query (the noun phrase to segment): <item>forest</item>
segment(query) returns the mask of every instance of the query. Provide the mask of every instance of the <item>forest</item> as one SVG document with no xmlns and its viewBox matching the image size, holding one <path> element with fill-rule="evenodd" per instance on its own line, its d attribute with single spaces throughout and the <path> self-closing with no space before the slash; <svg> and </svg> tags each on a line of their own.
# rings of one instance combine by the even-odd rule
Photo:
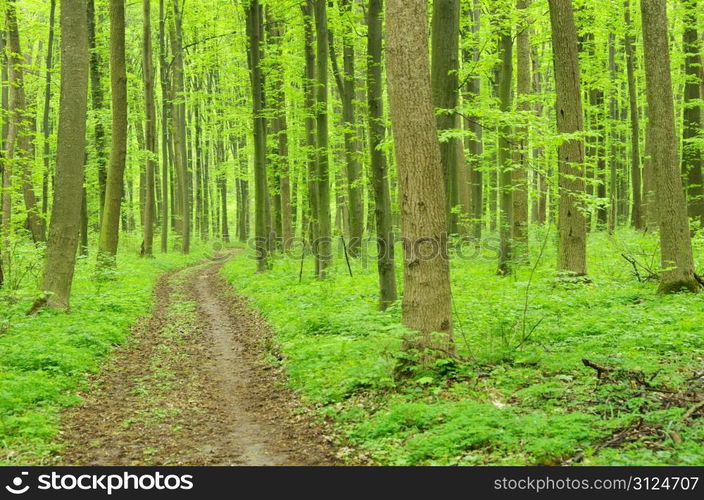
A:
<svg viewBox="0 0 704 500">
<path fill-rule="evenodd" d="M 444 465 L 704 465 L 704 0 L 0 0 L 0 195 L 0 465 L 374 465 L 391 466 Z"/>
</svg>

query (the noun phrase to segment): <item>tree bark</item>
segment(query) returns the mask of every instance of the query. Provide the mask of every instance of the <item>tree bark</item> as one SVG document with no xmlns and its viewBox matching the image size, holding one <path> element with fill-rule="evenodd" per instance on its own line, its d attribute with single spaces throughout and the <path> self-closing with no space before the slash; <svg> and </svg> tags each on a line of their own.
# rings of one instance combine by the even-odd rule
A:
<svg viewBox="0 0 704 500">
<path fill-rule="evenodd" d="M 257 266 L 257 272 L 265 272 L 268 268 L 268 240 L 266 216 L 266 206 L 268 194 L 266 164 L 266 126 L 263 114 L 263 86 L 261 64 L 261 36 L 262 10 L 258 0 L 250 0 L 247 10 L 247 26 L 249 45 L 249 60 L 252 84 L 254 160 L 255 200 L 255 238 Z"/>
<path fill-rule="evenodd" d="M 384 120 L 382 74 L 383 70 L 382 31 L 383 0 L 370 0 L 368 12 L 367 87 L 369 133 L 370 167 L 372 178 L 374 205 L 374 215 L 377 244 L 377 268 L 379 283 L 379 308 L 384 310 L 398 299 L 396 280 L 391 205 L 386 158 L 381 148 L 385 138 L 386 128 Z"/>
<path fill-rule="evenodd" d="M 530 156 L 528 127 L 522 126 L 516 130 L 517 145 L 515 166 L 512 172 L 513 198 L 513 205 L 512 238 L 514 245 L 514 257 L 520 262 L 528 262 L 528 171 L 530 167 Z M 516 37 L 517 55 L 517 110 L 526 114 L 530 113 L 531 107 L 530 98 L 531 90 L 530 20 L 524 15 L 521 30 Z M 517 10 L 525 12 L 530 4 L 530 0 L 517 0 Z"/>
<path fill-rule="evenodd" d="M 156 162 L 158 155 L 156 137 L 156 115 L 154 89 L 154 69 L 152 57 L 151 18 L 151 5 L 150 0 L 143 0 L 143 70 L 145 110 L 145 144 L 148 154 L 145 166 L 145 201 L 143 223 L 143 240 L 142 255 L 151 257 L 153 253 L 153 239 L 155 210 L 154 197 L 155 184 L 154 182 Z"/>
<path fill-rule="evenodd" d="M 81 208 L 84 197 L 83 191 L 88 90 L 89 56 L 86 0 L 62 0 L 60 16 L 61 32 L 61 57 L 62 67 L 56 171 L 54 185 L 54 197 L 43 277 L 43 289 L 48 293 L 47 302 L 48 307 L 69 310 L 69 300 L 74 271 L 81 218 Z"/>
<path fill-rule="evenodd" d="M 644 226 L 642 207 L 641 164 L 640 149 L 640 125 L 637 95 L 638 91 L 635 76 L 635 67 L 636 61 L 630 9 L 630 0 L 625 1 L 625 23 L 626 27 L 625 44 L 627 77 L 628 87 L 630 121 L 631 143 L 631 173 L 632 195 L 631 223 L 635 229 L 642 230 Z"/>
<path fill-rule="evenodd" d="M 662 269 L 659 291 L 663 293 L 670 293 L 685 290 L 695 292 L 699 291 L 699 285 L 694 276 L 694 268 L 690 234 L 679 164 L 677 160 L 677 142 L 675 128 L 674 108 L 669 56 L 667 11 L 665 0 L 641 0 L 641 6 L 647 98 L 649 115 L 647 140 L 652 142 L 649 148 L 656 182 L 655 187 L 658 204 Z"/>
<path fill-rule="evenodd" d="M 409 329 L 420 333 L 419 339 L 407 339 L 407 344 L 413 347 L 436 349 L 446 352 L 453 350 L 450 275 L 447 251 L 447 215 L 441 158 L 431 89 L 428 59 L 427 0 L 389 0 L 387 7 L 387 60 L 388 90 L 398 172 L 404 255 L 404 274 L 405 282 L 402 309 L 402 321 Z M 445 332 L 444 336 L 432 334 Z"/>
<path fill-rule="evenodd" d="M 512 166 L 511 127 L 508 120 L 504 119 L 498 129 L 499 203 L 499 227 L 500 243 L 499 260 L 497 272 L 500 276 L 511 274 L 512 252 L 513 203 Z M 513 96 L 512 92 L 513 74 L 513 38 L 510 28 L 504 27 L 500 36 L 499 49 L 499 57 L 501 61 L 501 68 L 499 74 L 499 89 L 500 111 L 505 115 L 512 111 Z"/>
<path fill-rule="evenodd" d="M 112 106 L 112 132 L 111 149 L 106 184 L 105 206 L 103 212 L 99 241 L 99 265 L 114 265 L 114 261 L 118 248 L 121 205 L 124 189 L 124 174 L 126 157 L 127 137 L 127 85 L 125 55 L 125 7 L 124 0 L 110 0 L 110 55 Z"/>
<path fill-rule="evenodd" d="M 683 141 L 682 164 L 682 171 L 686 174 L 687 186 L 686 190 L 687 200 L 688 216 L 704 224 L 704 183 L 702 178 L 703 156 L 704 147 L 697 143 L 697 139 L 704 126 L 702 121 L 701 86 L 702 82 L 701 73 L 702 66 L 701 47 L 697 27 L 698 0 L 685 0 L 683 43 L 683 49 L 685 53 L 685 76 L 686 80 L 684 92 L 682 137 Z"/>
<path fill-rule="evenodd" d="M 55 20 L 56 0 L 50 0 L 50 6 L 49 29 L 48 37 L 46 63 L 45 68 L 46 72 L 42 126 L 43 140 L 43 160 L 44 168 L 42 172 L 42 216 L 46 217 L 48 213 L 49 183 L 50 171 L 50 146 L 49 141 L 52 130 L 50 117 L 51 103 L 51 90 L 54 44 L 54 34 Z"/>
<path fill-rule="evenodd" d="M 10 88 L 9 99 L 10 122 L 6 145 L 6 165 L 13 162 L 19 166 L 24 202 L 32 238 L 35 243 L 43 242 L 45 238 L 45 225 L 38 208 L 32 180 L 32 160 L 29 154 L 31 146 L 31 135 L 33 131 L 26 125 L 33 122 L 31 113 L 27 106 L 26 100 L 23 65 L 25 61 L 22 55 L 16 9 L 16 0 L 8 0 L 6 8 L 9 56 L 8 65 L 9 84 Z M 6 167 L 6 171 L 11 170 Z"/>
<path fill-rule="evenodd" d="M 580 137 L 562 141 L 558 151 L 559 173 L 559 227 L 558 270 L 577 276 L 586 275 L 587 271 L 586 254 L 586 223 L 583 204 L 581 198 L 584 193 L 584 143 Z M 571 0 L 549 0 L 554 59 L 556 90 L 556 108 L 557 126 L 559 134 L 575 134 L 583 131 L 583 114 L 581 98 L 577 37 Z"/>
<path fill-rule="evenodd" d="M 343 66 L 340 72 L 332 42 L 332 30 L 329 37 L 331 42 L 330 55 L 335 78 L 342 103 L 342 111 L 344 126 L 345 159 L 346 167 L 346 187 L 348 203 L 347 218 L 349 229 L 349 239 L 347 246 L 350 255 L 355 257 L 359 256 L 363 233 L 363 217 L 364 207 L 362 197 L 363 188 L 361 175 L 362 167 L 360 162 L 361 150 L 361 145 L 357 136 L 359 131 L 356 121 L 355 90 L 355 52 L 352 33 L 346 32 L 342 35 L 343 55 Z M 341 15 L 349 17 L 352 13 L 352 5 L 350 0 L 340 0 L 340 7 Z"/>
<path fill-rule="evenodd" d="M 328 269 L 332 261 L 330 198 L 328 128 L 328 35 L 327 0 L 315 0 L 314 6 L 316 34 L 316 132 L 317 154 L 318 206 L 318 230 L 316 252 L 319 262 L 319 278 L 323 279 L 327 277 Z"/>
<path fill-rule="evenodd" d="M 455 114 L 459 98 L 459 83 L 458 79 L 459 61 L 459 0 L 433 0 L 432 25 L 432 54 L 431 77 L 433 104 L 438 109 L 437 126 L 439 134 L 454 130 L 456 122 Z M 457 147 L 458 138 L 444 139 L 440 144 L 440 148 L 444 179 L 446 207 L 449 233 L 454 234 L 458 233 L 458 218 L 455 208 L 459 202 Z"/>
<path fill-rule="evenodd" d="M 173 58 L 172 71 L 172 97 L 181 99 L 171 104 L 173 124 L 174 156 L 174 169 L 176 173 L 178 209 L 179 218 L 177 226 L 181 239 L 181 249 L 184 254 L 190 253 L 190 228 L 191 224 L 189 178 L 189 172 L 187 163 L 186 122 L 186 107 L 183 101 L 183 95 L 185 91 L 184 78 L 184 72 L 182 22 L 182 14 L 180 10 L 180 0 L 173 0 L 172 51 Z"/>
</svg>

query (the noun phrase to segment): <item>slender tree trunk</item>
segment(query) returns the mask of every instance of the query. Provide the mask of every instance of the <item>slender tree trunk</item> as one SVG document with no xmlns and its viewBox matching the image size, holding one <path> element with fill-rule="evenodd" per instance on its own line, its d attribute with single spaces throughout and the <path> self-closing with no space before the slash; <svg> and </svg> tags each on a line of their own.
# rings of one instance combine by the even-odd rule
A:
<svg viewBox="0 0 704 500">
<path fill-rule="evenodd" d="M 470 234 L 478 243 L 482 236 L 483 194 L 483 173 L 481 169 L 481 160 L 483 153 L 483 145 L 482 140 L 483 130 L 477 116 L 469 116 L 465 121 L 465 128 L 473 132 L 473 137 L 468 137 L 466 141 L 470 156 L 469 167 L 470 196 L 471 204 L 470 216 L 471 224 Z M 481 19 L 481 7 L 478 0 L 473 1 L 471 13 L 472 20 L 471 31 L 475 46 L 471 52 L 471 56 L 466 58 L 474 68 L 478 65 L 480 56 L 479 41 L 479 35 Z M 467 92 L 466 97 L 475 103 L 480 99 L 481 83 L 479 72 L 475 69 L 475 73 L 467 82 Z"/>
<path fill-rule="evenodd" d="M 124 174 L 126 158 L 127 136 L 127 87 L 125 53 L 125 7 L 124 0 L 110 0 L 110 55 L 112 106 L 112 140 L 109 165 L 107 174 L 105 202 L 100 230 L 99 247 L 99 261 L 101 265 L 113 265 L 118 246 L 121 205 L 124 189 Z"/>
<path fill-rule="evenodd" d="M 609 65 L 610 81 L 611 87 L 609 93 L 609 140 L 610 150 L 608 163 L 610 168 L 609 197 L 608 230 L 611 235 L 614 232 L 618 223 L 619 210 L 618 183 L 620 166 L 617 144 L 618 136 L 615 130 L 618 119 L 618 104 L 617 99 L 618 95 L 617 80 L 616 55 L 616 39 L 614 34 L 610 32 L 609 37 L 608 59 Z"/>
<path fill-rule="evenodd" d="M 305 69 L 303 86 L 304 92 L 304 106 L 306 110 L 305 128 L 308 184 L 308 191 L 310 208 L 309 237 L 314 254 L 315 268 L 315 275 L 318 276 L 320 272 L 320 261 L 314 245 L 318 238 L 319 200 L 318 191 L 319 191 L 316 153 L 315 112 L 315 69 L 316 71 L 314 40 L 314 27 L 313 23 L 314 9 L 313 0 L 305 0 L 301 7 L 304 21 L 304 39 Z"/>
<path fill-rule="evenodd" d="M 252 85 L 254 156 L 255 186 L 255 228 L 257 268 L 257 272 L 265 272 L 268 268 L 268 256 L 266 212 L 266 206 L 268 194 L 266 164 L 266 126 L 263 114 L 263 86 L 261 66 L 261 38 L 262 10 L 258 0 L 250 0 L 247 10 L 247 26 L 249 45 L 249 57 Z"/>
<path fill-rule="evenodd" d="M 173 55 L 172 74 L 172 96 L 181 98 L 176 102 L 172 104 L 173 119 L 174 159 L 174 169 L 176 173 L 178 209 L 180 218 L 178 226 L 181 238 L 181 249 L 184 254 L 190 253 L 190 231 L 191 221 L 189 183 L 189 175 L 187 162 L 186 125 L 186 107 L 182 97 L 185 91 L 184 80 L 184 73 L 182 23 L 182 16 L 180 10 L 180 0 L 173 0 L 172 51 Z"/>
<path fill-rule="evenodd" d="M 521 262 L 528 262 L 528 203 L 528 173 L 530 166 L 530 153 L 528 131 L 528 127 L 522 126 L 516 130 L 517 143 L 516 156 L 516 164 L 512 172 L 513 202 L 512 238 L 514 246 L 513 252 L 516 259 Z M 529 114 L 531 107 L 530 99 L 531 91 L 531 62 L 530 39 L 530 20 L 524 17 L 521 29 L 516 38 L 517 58 L 517 110 Z M 530 0 L 517 0 L 517 8 L 522 12 L 526 12 L 530 4 Z"/>
<path fill-rule="evenodd" d="M 328 129 L 328 35 L 327 0 L 315 0 L 314 6 L 316 34 L 316 134 L 317 156 L 318 204 L 318 230 L 316 250 L 319 262 L 319 278 L 323 279 L 327 277 L 328 269 L 332 262 L 330 198 Z"/>
<path fill-rule="evenodd" d="M 635 76 L 635 66 L 636 60 L 630 10 L 630 0 L 625 1 L 625 20 L 626 28 L 625 43 L 627 78 L 628 84 L 631 142 L 631 173 L 632 195 L 631 223 L 635 229 L 642 230 L 644 226 L 643 222 L 642 203 L 641 170 L 640 143 L 640 125 L 637 95 L 638 91 Z"/>
<path fill-rule="evenodd" d="M 360 161 L 360 142 L 357 137 L 358 127 L 356 123 L 355 88 L 355 57 L 354 40 L 351 33 L 344 33 L 342 38 L 343 42 L 343 72 L 339 71 L 333 45 L 331 48 L 331 58 L 343 109 L 344 133 L 348 210 L 349 237 L 348 246 L 349 254 L 355 257 L 359 255 L 363 232 L 363 211 L 364 207 L 362 197 L 363 187 L 361 181 L 362 167 Z M 352 5 L 350 0 L 340 0 L 341 15 L 349 17 L 352 13 Z"/>
<path fill-rule="evenodd" d="M 154 192 L 155 188 L 154 177 L 156 165 L 156 160 L 158 156 L 156 134 L 156 114 L 154 90 L 154 68 L 152 58 L 151 20 L 151 5 L 150 0 L 143 0 L 143 76 L 145 92 L 144 96 L 145 104 L 145 143 L 148 154 L 145 167 L 145 199 L 143 229 L 143 240 L 142 254 L 146 256 L 152 256 L 155 205 L 154 200 Z"/>
<path fill-rule="evenodd" d="M 0 230 L 0 267 L 4 264 L 3 281 L 10 270 L 10 254 L 9 254 L 12 208 L 11 181 L 11 165 L 7 160 L 7 139 L 9 135 L 9 128 L 8 119 L 3 119 L 2 124 L 2 160 L 0 163 L 0 169 L 2 172 L 2 226 Z M 2 110 L 9 116 L 9 79 L 8 64 L 9 60 L 7 56 L 6 32 L 3 31 L 0 40 L 0 57 L 2 60 L 2 81 L 0 82 L 2 89 Z"/>
<path fill-rule="evenodd" d="M 45 241 L 45 224 L 39 212 L 34 191 L 32 177 L 32 167 L 33 161 L 30 155 L 32 129 L 27 125 L 33 122 L 31 113 L 27 106 L 25 94 L 24 72 L 23 68 L 25 61 L 22 55 L 16 9 L 16 0 L 8 0 L 6 8 L 9 56 L 8 65 L 9 83 L 10 87 L 9 98 L 10 124 L 8 132 L 5 157 L 7 162 L 13 162 L 19 166 L 24 201 L 31 233 L 34 243 Z"/>
<path fill-rule="evenodd" d="M 164 0 L 159 0 L 159 54 L 160 80 L 162 96 L 162 109 L 161 150 L 162 176 L 162 196 L 161 249 L 162 253 L 168 252 L 169 210 L 170 200 L 173 204 L 173 198 L 169 197 L 170 178 L 169 165 L 169 138 L 168 134 L 170 115 L 170 105 L 168 97 L 170 92 L 168 75 L 166 65 L 166 57 L 165 10 Z"/>
<path fill-rule="evenodd" d="M 88 89 L 89 57 L 86 0 L 62 0 L 60 18 L 62 36 L 61 41 L 61 55 L 62 69 L 59 117 L 57 160 L 54 188 L 54 197 L 43 277 L 43 288 L 48 294 L 46 301 L 49 307 L 68 310 L 81 220 L 81 208 L 84 197 L 83 185 L 85 154 Z"/>
<path fill-rule="evenodd" d="M 452 317 L 449 264 L 447 253 L 447 215 L 441 158 L 428 68 L 427 0 L 389 0 L 386 13 L 387 27 L 387 58 L 388 90 L 395 145 L 396 162 L 398 167 L 404 255 L 404 292 L 402 308 L 403 323 L 410 329 L 421 334 L 419 339 L 407 339 L 408 346 L 441 350 L 443 354 L 454 349 L 452 334 Z M 441 337 L 433 332 L 448 334 Z"/>
<path fill-rule="evenodd" d="M 679 164 L 677 160 L 677 142 L 675 128 L 674 108 L 669 55 L 667 10 L 665 0 L 641 0 L 642 28 L 643 32 L 646 87 L 649 115 L 658 119 L 648 121 L 648 129 L 647 140 L 652 142 L 649 152 L 652 156 L 653 169 L 655 173 L 659 220 L 662 270 L 659 291 L 663 293 L 670 293 L 685 290 L 695 292 L 699 291 L 699 285 L 694 276 L 694 268 L 690 234 Z"/>
<path fill-rule="evenodd" d="M 50 6 L 49 29 L 46 62 L 45 69 L 46 69 L 45 92 L 42 126 L 43 140 L 43 158 L 44 168 L 42 174 L 42 216 L 46 217 L 48 213 L 49 183 L 50 171 L 50 146 L 49 141 L 52 130 L 50 117 L 51 103 L 51 90 L 53 59 L 56 0 L 50 0 Z"/>
<path fill-rule="evenodd" d="M 368 14 L 367 92 L 369 131 L 370 167 L 372 178 L 375 222 L 377 241 L 377 266 L 380 294 L 379 303 L 380 309 L 384 310 L 398 299 L 395 269 L 394 248 L 391 207 L 386 159 L 381 147 L 385 138 L 386 129 L 384 121 L 382 71 L 383 73 L 382 29 L 383 0 L 370 0 Z"/>
<path fill-rule="evenodd" d="M 459 91 L 458 71 L 459 67 L 459 0 L 434 0 L 432 18 L 432 56 L 431 81 L 434 106 L 441 110 L 437 116 L 437 129 L 441 133 L 455 129 L 455 111 L 458 105 Z M 445 188 L 445 196 L 447 216 L 449 224 L 448 231 L 452 234 L 458 233 L 458 218 L 454 209 L 459 202 L 457 152 L 456 153 L 458 139 L 453 138 L 442 141 L 440 146 Z"/>
<path fill-rule="evenodd" d="M 702 177 L 702 168 L 704 164 L 704 147 L 697 142 L 699 135 L 704 127 L 702 120 L 701 88 L 702 82 L 702 68 L 701 45 L 697 29 L 698 0 L 685 0 L 683 43 L 683 47 L 685 54 L 685 72 L 686 80 L 684 93 L 683 114 L 683 126 L 682 130 L 683 138 L 682 169 L 686 176 L 687 184 L 686 188 L 688 216 L 697 220 L 704 225 L 704 183 Z"/>
<path fill-rule="evenodd" d="M 586 221 L 582 204 L 580 200 L 584 193 L 584 144 L 581 138 L 572 138 L 562 142 L 558 150 L 559 172 L 559 233 L 558 270 L 579 276 L 587 274 L 586 253 Z M 576 26 L 575 26 L 571 0 L 549 0 L 552 33 L 557 101 L 556 106 L 557 127 L 560 134 L 571 134 L 583 132 L 583 115 L 581 98 Z"/>
<path fill-rule="evenodd" d="M 88 25 L 88 29 L 90 56 L 90 76 L 91 98 L 91 110 L 96 114 L 102 112 L 104 99 L 101 81 L 101 73 L 102 63 L 100 53 L 96 46 L 95 25 L 96 27 L 94 0 L 87 0 Z M 101 117 L 96 117 L 94 129 L 94 143 L 98 175 L 98 181 L 100 201 L 100 213 L 101 221 L 105 204 L 105 194 L 107 178 L 107 158 L 105 152 L 105 133 L 103 123 Z"/>
<path fill-rule="evenodd" d="M 499 205 L 500 215 L 499 220 L 500 246 L 499 261 L 497 273 L 501 275 L 508 275 L 511 271 L 511 263 L 513 259 L 512 244 L 513 210 L 513 185 L 511 136 L 512 130 L 508 120 L 504 120 L 503 124 L 499 126 L 498 156 L 499 172 Z M 499 56 L 501 61 L 501 69 L 499 75 L 499 91 L 500 109 L 502 113 L 507 114 L 512 111 L 513 56 L 513 38 L 509 28 L 503 28 L 500 38 Z"/>
</svg>

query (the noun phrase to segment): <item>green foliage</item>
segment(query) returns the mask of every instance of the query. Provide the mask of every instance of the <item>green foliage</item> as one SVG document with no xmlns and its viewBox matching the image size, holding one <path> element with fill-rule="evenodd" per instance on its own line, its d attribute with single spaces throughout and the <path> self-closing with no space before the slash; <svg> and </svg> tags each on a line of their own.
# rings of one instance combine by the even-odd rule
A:
<svg viewBox="0 0 704 500">
<path fill-rule="evenodd" d="M 657 238 L 625 230 L 612 237 L 604 233 L 592 233 L 589 246 L 590 280 L 577 282 L 561 278 L 554 270 L 555 248 L 549 244 L 536 267 L 535 261 L 546 238 L 550 241 L 555 229 L 534 228 L 531 244 L 532 266 L 519 266 L 514 276 L 503 278 L 495 276 L 495 259 L 480 256 L 452 260 L 455 335 L 460 360 L 441 359 L 432 370 L 411 371 L 408 378 L 395 379 L 396 362 L 415 355 L 401 350 L 400 340 L 407 332 L 400 324 L 399 307 L 380 313 L 376 305 L 376 269 L 373 261 L 362 258 L 352 262 L 354 279 L 345 274 L 343 258 L 336 261 L 338 268 L 331 279 L 321 282 L 310 278 L 311 261 L 306 260 L 302 284 L 298 280 L 298 259 L 278 259 L 272 272 L 256 274 L 250 256 L 241 256 L 227 263 L 222 272 L 263 314 L 275 328 L 277 347 L 293 386 L 336 426 L 344 441 L 340 457 L 352 461 L 399 465 L 450 464 L 554 465 L 575 460 L 582 464 L 704 464 L 703 423 L 700 417 L 681 422 L 686 406 L 669 405 L 654 391 L 643 390 L 624 374 L 599 384 L 595 371 L 582 365 L 584 357 L 622 373 L 641 372 L 652 385 L 678 391 L 690 387 L 692 374 L 701 370 L 704 335 L 701 294 L 658 295 L 655 281 L 639 282 L 621 253 L 634 256 L 645 265 L 657 267 Z M 701 244 L 695 244 L 695 257 L 700 267 L 704 260 Z M 681 435 L 681 444 L 668 437 L 673 429 Z M 608 442 L 620 434 L 628 437 L 611 446 Z"/>
<path fill-rule="evenodd" d="M 37 293 L 26 286 L 18 290 L 4 291 L 0 295 L 0 427 L 0 464 L 50 463 L 59 446 L 56 441 L 60 409 L 81 403 L 77 392 L 86 388 L 87 376 L 99 370 L 101 362 L 115 346 L 125 341 L 135 320 L 150 311 L 152 287 L 160 274 L 167 270 L 184 265 L 200 258 L 200 253 L 194 252 L 190 257 L 177 254 L 160 255 L 155 259 L 143 259 L 131 254 L 119 255 L 119 267 L 112 272 L 112 280 L 107 284 L 95 278 L 95 259 L 80 259 L 77 265 L 72 297 L 72 312 L 68 314 L 45 310 L 34 316 L 25 315 Z"/>
</svg>

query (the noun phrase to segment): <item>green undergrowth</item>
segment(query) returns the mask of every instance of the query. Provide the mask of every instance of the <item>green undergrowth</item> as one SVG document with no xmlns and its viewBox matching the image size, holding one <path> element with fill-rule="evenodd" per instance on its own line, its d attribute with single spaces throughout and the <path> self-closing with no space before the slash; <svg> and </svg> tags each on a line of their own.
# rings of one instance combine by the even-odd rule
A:
<svg viewBox="0 0 704 500">
<path fill-rule="evenodd" d="M 498 277 L 490 241 L 478 253 L 468 246 L 452 263 L 454 325 L 460 359 L 443 359 L 433 368 L 396 381 L 393 368 L 401 356 L 400 339 L 405 334 L 398 305 L 383 313 L 377 310 L 376 266 L 372 258 L 352 260 L 353 277 L 348 276 L 344 258 L 337 256 L 331 278 L 320 282 L 312 278 L 312 260 L 306 259 L 300 284 L 298 257 L 276 258 L 272 271 L 257 275 L 252 256 L 243 254 L 227 263 L 222 271 L 238 291 L 249 297 L 273 326 L 292 386 L 323 415 L 334 422 L 342 438 L 340 455 L 348 461 L 398 465 L 435 464 L 559 464 L 704 465 L 704 419 L 699 411 L 686 415 L 695 400 L 704 398 L 704 294 L 658 295 L 646 268 L 657 270 L 657 239 L 625 230 L 612 237 L 598 232 L 589 237 L 589 280 L 574 280 L 555 273 L 555 229 L 533 230 L 530 264 L 518 266 L 511 277 Z M 700 235 L 694 241 L 697 269 L 704 269 L 704 244 Z M 584 365 L 583 359 L 609 369 L 599 381 L 596 369 Z M 638 275 L 623 255 L 637 261 Z"/>
<path fill-rule="evenodd" d="M 95 276 L 95 258 L 78 259 L 71 301 L 72 311 L 68 314 L 44 310 L 34 317 L 25 314 L 38 294 L 36 289 L 37 278 L 30 274 L 20 288 L 0 293 L 0 465 L 37 464 L 51 463 L 59 447 L 57 438 L 60 410 L 80 403 L 79 392 L 86 389 L 88 375 L 96 372 L 110 351 L 127 338 L 131 324 L 151 309 L 153 285 L 162 273 L 202 259 L 205 252 L 197 250 L 186 256 L 177 253 L 159 254 L 153 259 L 140 258 L 134 252 L 124 251 L 118 255 L 118 268 L 107 276 Z"/>
</svg>

